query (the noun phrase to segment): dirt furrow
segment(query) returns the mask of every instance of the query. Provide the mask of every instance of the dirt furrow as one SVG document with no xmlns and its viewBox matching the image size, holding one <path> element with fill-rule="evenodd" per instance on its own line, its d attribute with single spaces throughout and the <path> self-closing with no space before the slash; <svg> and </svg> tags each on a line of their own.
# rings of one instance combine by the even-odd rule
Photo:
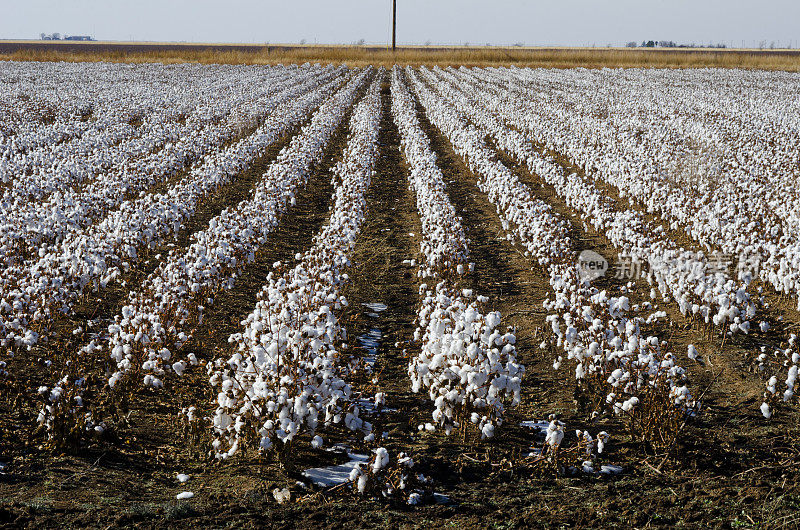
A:
<svg viewBox="0 0 800 530">
<path fill-rule="evenodd" d="M 378 163 L 367 197 L 368 214 L 351 256 L 351 265 L 347 271 L 352 281 L 343 289 L 349 305 L 343 319 L 346 323 L 351 353 L 374 360 L 373 375 L 377 384 L 368 378 L 357 386 L 371 395 L 376 391 L 386 392 L 387 408 L 401 410 L 403 414 L 383 413 L 374 415 L 377 435 L 387 431 L 395 438 L 406 433 L 413 423 L 412 416 L 424 414 L 425 396 L 411 394 L 407 371 L 408 361 L 402 353 L 413 336 L 418 284 L 415 268 L 402 261 L 418 258 L 421 229 L 413 192 L 409 188 L 407 178 L 408 169 L 399 150 L 400 138 L 391 114 L 391 98 L 389 83 L 385 81 L 381 90 L 382 103 Z"/>
</svg>

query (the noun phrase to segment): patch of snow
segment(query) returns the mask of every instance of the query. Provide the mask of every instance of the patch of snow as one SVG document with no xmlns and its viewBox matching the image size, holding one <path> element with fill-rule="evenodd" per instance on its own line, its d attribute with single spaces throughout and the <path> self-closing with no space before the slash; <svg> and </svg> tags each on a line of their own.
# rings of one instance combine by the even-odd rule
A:
<svg viewBox="0 0 800 530">
<path fill-rule="evenodd" d="M 621 466 L 609 465 L 602 465 L 599 473 L 604 474 L 614 475 L 622 473 L 623 469 Z"/>
<path fill-rule="evenodd" d="M 434 492 L 433 495 L 434 501 L 436 504 L 445 505 L 451 504 L 451 500 L 449 496 L 442 494 Z"/>
<path fill-rule="evenodd" d="M 369 455 L 357 454 L 348 454 L 350 461 L 342 464 L 305 470 L 302 474 L 316 485 L 323 487 L 328 487 L 338 485 L 348 481 L 352 470 L 360 463 L 366 463 L 369 459 Z"/>
<path fill-rule="evenodd" d="M 546 432 L 548 428 L 550 423 L 547 421 L 530 420 L 526 421 L 522 421 L 520 425 L 524 427 L 530 428 L 539 431 Z"/>
<path fill-rule="evenodd" d="M 373 302 L 369 303 L 363 303 L 361 304 L 375 313 L 378 313 L 387 310 L 388 308 L 385 304 L 378 302 Z"/>
</svg>

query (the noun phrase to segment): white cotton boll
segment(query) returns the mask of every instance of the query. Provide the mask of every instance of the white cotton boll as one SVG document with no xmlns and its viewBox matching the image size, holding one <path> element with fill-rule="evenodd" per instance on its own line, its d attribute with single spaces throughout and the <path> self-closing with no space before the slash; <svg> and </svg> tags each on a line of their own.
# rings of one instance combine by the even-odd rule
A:
<svg viewBox="0 0 800 530">
<path fill-rule="evenodd" d="M 370 443 L 374 441 L 375 439 L 375 434 L 373 433 L 371 433 L 364 437 L 364 442 L 366 443 Z"/>
<path fill-rule="evenodd" d="M 760 408 L 762 414 L 766 419 L 770 419 L 772 415 L 772 413 L 769 406 L 766 402 L 762 403 L 762 404 Z"/>
<path fill-rule="evenodd" d="M 688 347 L 688 352 L 687 354 L 690 360 L 697 360 L 699 356 L 698 352 L 695 346 L 691 344 Z"/>
<path fill-rule="evenodd" d="M 274 499 L 280 504 L 290 501 L 291 497 L 291 491 L 287 488 L 280 489 L 276 488 L 272 491 Z"/>
<path fill-rule="evenodd" d="M 422 501 L 422 497 L 419 493 L 415 492 L 409 495 L 407 502 L 408 505 L 412 505 L 412 506 L 420 504 Z"/>
<path fill-rule="evenodd" d="M 360 468 L 358 467 L 354 467 L 351 471 L 349 475 L 349 480 L 353 482 L 357 480 L 359 476 L 361 476 L 362 472 Z"/>
<path fill-rule="evenodd" d="M 765 321 L 762 321 L 759 325 L 760 329 L 762 333 L 765 333 L 769 331 L 770 327 L 769 323 Z"/>
<path fill-rule="evenodd" d="M 375 450 L 376 457 L 372 469 L 373 473 L 377 473 L 389 464 L 389 458 L 388 451 L 382 447 Z"/>
<path fill-rule="evenodd" d="M 772 376 L 769 380 L 767 384 L 767 391 L 773 394 L 776 392 L 776 386 L 778 382 L 778 380 L 776 376 Z"/>
<path fill-rule="evenodd" d="M 622 410 L 626 412 L 629 412 L 639 404 L 639 400 L 638 397 L 634 396 L 624 402 L 622 406 Z"/>
<path fill-rule="evenodd" d="M 481 431 L 481 435 L 482 439 L 486 439 L 491 438 L 494 436 L 495 432 L 495 426 L 491 423 L 487 422 L 483 427 Z"/>
<path fill-rule="evenodd" d="M 368 479 L 367 475 L 362 475 L 358 477 L 357 484 L 357 491 L 362 494 L 365 492 L 368 480 Z"/>
<path fill-rule="evenodd" d="M 323 440 L 321 436 L 317 435 L 312 439 L 311 443 L 312 447 L 316 449 L 320 448 L 323 444 Z"/>
<path fill-rule="evenodd" d="M 426 423 L 424 427 L 427 432 L 434 432 L 436 428 L 434 427 L 436 426 L 431 423 Z"/>
<path fill-rule="evenodd" d="M 190 499 L 194 497 L 194 493 L 190 491 L 185 491 L 180 493 L 175 497 L 179 500 L 183 500 Z"/>
<path fill-rule="evenodd" d="M 179 376 L 183 375 L 184 369 L 185 371 L 186 365 L 181 361 L 175 362 L 172 366 L 173 371 Z"/>
<path fill-rule="evenodd" d="M 607 432 L 603 431 L 597 435 L 597 448 L 598 454 L 602 454 L 606 443 L 610 437 Z"/>
<path fill-rule="evenodd" d="M 585 370 L 584 369 L 583 364 L 578 364 L 576 367 L 575 373 L 575 377 L 579 380 L 583 378 L 585 374 Z"/>
<path fill-rule="evenodd" d="M 177 479 L 180 483 L 184 483 L 188 481 L 190 477 L 190 476 L 186 474 L 178 473 L 176 477 Z"/>
</svg>

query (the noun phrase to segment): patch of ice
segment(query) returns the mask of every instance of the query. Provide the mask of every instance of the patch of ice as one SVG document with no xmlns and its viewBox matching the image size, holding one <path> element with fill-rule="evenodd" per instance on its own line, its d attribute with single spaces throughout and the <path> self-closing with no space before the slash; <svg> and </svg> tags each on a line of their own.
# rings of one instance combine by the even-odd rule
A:
<svg viewBox="0 0 800 530">
<path fill-rule="evenodd" d="M 524 427 L 530 428 L 539 431 L 546 432 L 549 426 L 549 422 L 545 421 L 531 420 L 526 421 L 522 421 L 520 425 Z"/>
<path fill-rule="evenodd" d="M 349 481 L 350 472 L 360 463 L 366 463 L 369 459 L 369 455 L 355 454 L 348 454 L 350 461 L 343 464 L 305 470 L 302 474 L 317 486 L 326 487 L 338 485 Z"/>
<path fill-rule="evenodd" d="M 442 494 L 434 492 L 433 495 L 434 501 L 436 504 L 445 505 L 451 504 L 451 500 L 449 496 Z"/>
<path fill-rule="evenodd" d="M 622 466 L 608 465 L 602 465 L 600 472 L 602 474 L 606 474 L 613 475 L 620 474 L 623 470 Z"/>
<path fill-rule="evenodd" d="M 382 338 L 382 330 L 375 328 L 373 328 L 366 333 L 357 337 L 357 341 L 360 347 L 365 350 L 366 354 L 363 357 L 364 362 L 370 367 L 374 365 L 376 361 L 378 347 Z"/>
<path fill-rule="evenodd" d="M 390 408 L 384 406 L 378 411 L 374 401 L 374 399 L 363 398 L 359 398 L 357 401 L 360 411 L 370 414 L 373 414 L 378 412 L 382 413 L 389 412 L 396 412 L 398 409 Z"/>
<path fill-rule="evenodd" d="M 374 312 L 377 313 L 387 310 L 388 308 L 385 304 L 378 302 L 373 302 L 369 303 L 363 303 L 361 304 Z"/>
</svg>

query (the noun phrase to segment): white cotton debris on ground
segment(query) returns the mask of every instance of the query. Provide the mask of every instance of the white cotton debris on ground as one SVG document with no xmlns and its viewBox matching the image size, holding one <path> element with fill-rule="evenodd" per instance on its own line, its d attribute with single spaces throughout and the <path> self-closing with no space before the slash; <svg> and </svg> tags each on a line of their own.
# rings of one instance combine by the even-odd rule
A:
<svg viewBox="0 0 800 530">
<path fill-rule="evenodd" d="M 278 504 L 282 504 L 291 500 L 291 491 L 287 488 L 279 489 L 281 488 L 275 488 L 272 492 L 273 496 L 278 503 Z"/>
<path fill-rule="evenodd" d="M 303 475 L 307 478 L 314 484 L 321 487 L 328 487 L 338 485 L 348 481 L 352 470 L 362 463 L 366 463 L 369 459 L 368 455 L 348 453 L 350 460 L 342 464 L 304 470 Z"/>
<path fill-rule="evenodd" d="M 191 476 L 184 474 L 180 473 L 176 475 L 177 480 L 181 483 L 184 483 L 188 481 L 190 477 Z"/>
<path fill-rule="evenodd" d="M 180 493 L 175 497 L 179 500 L 185 500 L 190 499 L 194 497 L 194 493 L 190 491 L 185 491 Z"/>
</svg>

